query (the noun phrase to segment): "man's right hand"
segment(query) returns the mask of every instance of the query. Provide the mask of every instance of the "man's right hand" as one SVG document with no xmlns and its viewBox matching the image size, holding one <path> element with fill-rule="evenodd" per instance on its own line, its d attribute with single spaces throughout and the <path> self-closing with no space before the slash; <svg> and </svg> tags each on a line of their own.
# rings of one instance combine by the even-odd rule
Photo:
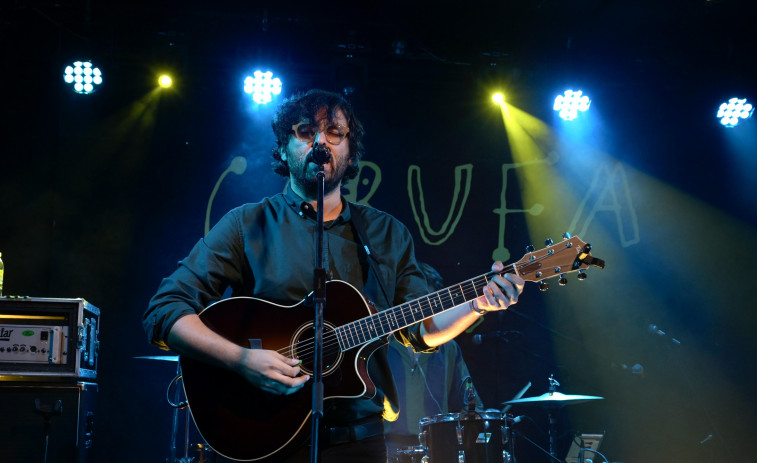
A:
<svg viewBox="0 0 757 463">
<path fill-rule="evenodd" d="M 252 384 L 257 387 L 270 393 L 281 395 L 288 395 L 300 390 L 309 379 L 309 375 L 300 375 L 300 360 L 292 359 L 282 355 L 275 351 L 259 349 L 245 349 L 235 370 Z"/>
</svg>

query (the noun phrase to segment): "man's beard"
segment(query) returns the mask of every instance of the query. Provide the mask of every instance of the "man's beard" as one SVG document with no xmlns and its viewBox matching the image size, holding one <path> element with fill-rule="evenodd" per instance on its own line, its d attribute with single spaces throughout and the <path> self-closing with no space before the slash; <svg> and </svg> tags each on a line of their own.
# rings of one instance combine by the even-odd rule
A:
<svg viewBox="0 0 757 463">
<path fill-rule="evenodd" d="M 298 185 L 300 190 L 306 197 L 305 199 L 316 199 L 318 190 L 318 181 L 316 176 L 317 170 L 310 165 L 306 158 L 302 163 L 290 163 L 290 172 L 292 180 Z M 347 166 L 346 162 L 340 163 L 336 162 L 334 166 L 334 170 L 329 174 L 327 174 L 324 183 L 324 195 L 329 194 L 339 187 Z"/>
</svg>

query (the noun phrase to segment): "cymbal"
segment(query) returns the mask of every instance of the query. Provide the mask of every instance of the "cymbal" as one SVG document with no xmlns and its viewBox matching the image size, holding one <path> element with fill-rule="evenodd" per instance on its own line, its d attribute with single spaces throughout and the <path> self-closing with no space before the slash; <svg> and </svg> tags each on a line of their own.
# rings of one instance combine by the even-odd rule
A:
<svg viewBox="0 0 757 463">
<path fill-rule="evenodd" d="M 554 408 L 561 407 L 565 405 L 574 404 L 590 401 L 604 399 L 603 397 L 582 395 L 568 395 L 557 392 L 549 392 L 540 396 L 517 399 L 505 402 L 503 402 L 503 405 L 537 405 L 548 408 Z"/>
<path fill-rule="evenodd" d="M 138 359 L 158 360 L 161 361 L 178 362 L 179 356 L 138 356 L 133 358 Z"/>
</svg>

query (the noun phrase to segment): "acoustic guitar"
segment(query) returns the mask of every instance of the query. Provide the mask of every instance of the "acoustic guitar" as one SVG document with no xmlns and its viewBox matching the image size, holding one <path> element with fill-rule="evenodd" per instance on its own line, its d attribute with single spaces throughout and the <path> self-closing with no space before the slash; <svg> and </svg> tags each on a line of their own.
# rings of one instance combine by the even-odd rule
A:
<svg viewBox="0 0 757 463">
<path fill-rule="evenodd" d="M 279 461 L 309 438 L 312 401 L 311 381 L 293 395 L 275 395 L 256 388 L 235 372 L 182 356 L 180 360 L 186 397 L 193 418 L 201 435 L 218 454 L 240 461 Z M 328 298 L 324 311 L 323 364 L 324 401 L 336 398 L 374 397 L 376 389 L 367 372 L 367 362 L 372 353 L 384 344 L 391 333 L 481 296 L 483 289 L 496 273 L 490 272 L 385 310 L 377 311 L 356 288 L 346 282 L 335 280 L 326 283 Z M 303 373 L 312 375 L 313 355 L 313 309 L 303 301 L 289 307 L 250 297 L 234 297 L 212 304 L 199 314 L 201 320 L 214 332 L 243 347 L 275 350 L 288 357 L 300 359 Z M 604 261 L 590 256 L 591 246 L 576 237 L 570 237 L 535 252 L 532 247 L 522 259 L 506 266 L 500 274 L 511 273 L 519 275 L 526 281 L 538 282 L 544 291 L 548 286 L 547 279 L 557 276 L 564 285 L 566 273 L 578 272 L 581 280 L 586 277 L 584 270 L 591 266 L 604 268 Z"/>
</svg>

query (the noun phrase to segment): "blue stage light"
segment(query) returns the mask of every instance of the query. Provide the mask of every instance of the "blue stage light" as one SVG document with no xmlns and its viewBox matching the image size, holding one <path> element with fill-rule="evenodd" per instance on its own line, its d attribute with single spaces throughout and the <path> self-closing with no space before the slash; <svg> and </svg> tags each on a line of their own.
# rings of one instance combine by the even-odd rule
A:
<svg viewBox="0 0 757 463">
<path fill-rule="evenodd" d="M 570 90 L 566 90 L 563 95 L 558 95 L 555 99 L 553 107 L 554 110 L 559 112 L 560 117 L 565 120 L 572 120 L 576 118 L 579 111 L 584 112 L 589 109 L 591 101 L 589 97 L 583 94 L 581 90 L 576 91 Z"/>
<path fill-rule="evenodd" d="M 717 117 L 722 125 L 726 127 L 734 127 L 738 124 L 740 120 L 750 118 L 754 111 L 754 106 L 750 103 L 748 103 L 746 98 L 742 99 L 736 98 L 731 98 L 726 102 L 722 103 L 719 108 L 717 113 Z"/>
<path fill-rule="evenodd" d="M 103 81 L 101 71 L 89 61 L 77 61 L 70 65 L 66 66 L 64 70 L 64 82 L 72 85 L 73 90 L 77 93 L 82 94 L 89 94 L 94 92 Z"/>
<path fill-rule="evenodd" d="M 278 77 L 274 78 L 272 72 L 264 72 L 259 70 L 254 72 L 253 76 L 247 76 L 244 81 L 244 91 L 252 96 L 253 102 L 260 104 L 265 104 L 272 101 L 272 96 L 280 94 L 282 90 L 282 82 Z"/>
</svg>

